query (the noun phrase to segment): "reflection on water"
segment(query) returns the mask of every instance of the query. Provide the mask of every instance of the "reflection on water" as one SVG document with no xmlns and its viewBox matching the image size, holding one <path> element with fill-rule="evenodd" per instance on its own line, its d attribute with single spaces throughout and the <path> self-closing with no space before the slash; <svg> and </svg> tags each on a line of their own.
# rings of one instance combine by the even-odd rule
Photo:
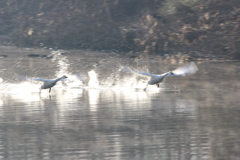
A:
<svg viewBox="0 0 240 160">
<path fill-rule="evenodd" d="M 28 50 L 15 50 L 10 52 L 8 58 L 0 59 L 0 76 L 3 80 L 0 85 L 0 159 L 47 159 L 51 160 L 88 159 L 122 159 L 149 160 L 156 159 L 167 160 L 171 159 L 190 160 L 194 159 L 199 160 L 220 159 L 233 160 L 240 159 L 240 132 L 239 89 L 240 83 L 238 83 L 240 62 L 217 62 L 198 64 L 199 71 L 195 76 L 168 78 L 158 90 L 154 85 L 145 92 L 141 89 L 145 87 L 146 78 L 121 72 L 121 67 L 125 65 L 131 65 L 139 69 L 149 68 L 153 73 L 161 73 L 175 68 L 181 64 L 165 64 L 154 61 L 147 63 L 143 62 L 137 63 L 122 59 L 113 57 L 106 59 L 89 54 L 79 50 L 64 54 L 60 52 L 34 51 L 40 54 L 49 54 L 54 59 L 34 58 L 27 57 Z M 64 83 L 59 83 L 52 91 L 51 95 L 45 90 L 38 94 L 40 83 L 38 83 L 16 78 L 13 73 L 30 77 L 41 77 L 52 78 L 66 74 L 70 79 Z M 82 53 L 77 56 L 74 52 Z"/>
</svg>

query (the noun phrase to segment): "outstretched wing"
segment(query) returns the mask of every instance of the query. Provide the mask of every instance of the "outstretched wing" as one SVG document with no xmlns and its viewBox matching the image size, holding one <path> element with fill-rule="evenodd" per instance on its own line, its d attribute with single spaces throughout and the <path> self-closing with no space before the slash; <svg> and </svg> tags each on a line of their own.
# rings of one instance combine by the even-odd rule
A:
<svg viewBox="0 0 240 160">
<path fill-rule="evenodd" d="M 194 74 L 198 71 L 198 68 L 194 62 L 192 62 L 188 64 L 180 67 L 172 71 L 173 74 L 171 75 L 167 75 L 170 76 L 184 76 Z"/>
<path fill-rule="evenodd" d="M 19 75 L 16 73 L 14 73 L 15 77 L 19 80 L 24 81 L 40 81 L 44 82 L 48 81 L 48 80 L 40 78 L 34 78 L 21 75 Z"/>
<path fill-rule="evenodd" d="M 23 81 L 32 81 L 34 79 L 26 76 L 20 75 L 16 73 L 14 73 L 15 76 L 18 80 Z"/>
<path fill-rule="evenodd" d="M 21 75 L 19 75 L 15 73 L 14 72 L 15 77 L 19 80 L 24 81 L 36 81 L 47 82 L 54 81 L 54 79 L 47 79 L 37 78 L 29 77 Z M 59 80 L 57 81 L 66 81 L 66 79 L 64 78 Z"/>
<path fill-rule="evenodd" d="M 55 81 L 55 79 L 47 79 L 37 78 L 33 78 L 30 80 L 38 81 L 47 82 L 51 81 Z M 67 81 L 67 79 L 63 78 L 65 79 L 60 79 L 57 81 Z"/>
<path fill-rule="evenodd" d="M 145 75 L 153 77 L 157 75 L 155 75 L 147 72 L 140 71 L 133 69 L 132 69 L 128 67 L 124 67 L 122 70 L 126 72 L 131 72 L 132 73 Z"/>
<path fill-rule="evenodd" d="M 136 73 L 149 76 L 153 77 L 158 76 L 147 72 L 137 71 L 136 72 Z"/>
<path fill-rule="evenodd" d="M 48 82 L 50 80 L 39 78 L 32 78 L 31 80 L 37 81 Z"/>
</svg>

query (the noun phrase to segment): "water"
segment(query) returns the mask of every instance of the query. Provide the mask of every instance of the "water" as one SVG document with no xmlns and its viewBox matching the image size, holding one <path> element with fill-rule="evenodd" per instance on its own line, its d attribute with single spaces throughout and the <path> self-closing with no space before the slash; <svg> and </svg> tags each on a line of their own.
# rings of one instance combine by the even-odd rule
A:
<svg viewBox="0 0 240 160">
<path fill-rule="evenodd" d="M 7 58 L 0 58 L 0 159 L 17 160 L 35 159 L 64 160 L 87 159 L 98 160 L 119 160 L 123 159 L 144 160 L 152 160 L 156 159 L 167 160 L 221 160 L 240 160 L 240 115 L 239 100 L 240 90 L 239 74 L 240 62 L 207 62 L 197 63 L 199 70 L 195 75 L 184 77 L 169 77 L 161 85 L 159 90 L 156 86 L 150 86 L 145 93 L 143 90 L 148 78 L 124 72 L 125 66 L 154 73 L 162 73 L 183 65 L 178 63 L 172 64 L 160 62 L 155 59 L 148 61 L 136 62 L 127 58 L 123 58 L 114 54 L 98 53 L 87 51 L 60 51 L 25 49 L 0 47 L 1 54 L 8 54 Z M 37 94 L 41 83 L 28 80 L 32 77 L 55 78 L 66 74 L 70 79 L 63 83 L 59 82 L 56 86 L 52 88 L 52 92 L 49 96 L 48 90 L 43 90 L 41 94 Z M 28 54 L 46 55 L 53 58 L 39 57 L 27 57 Z"/>
</svg>

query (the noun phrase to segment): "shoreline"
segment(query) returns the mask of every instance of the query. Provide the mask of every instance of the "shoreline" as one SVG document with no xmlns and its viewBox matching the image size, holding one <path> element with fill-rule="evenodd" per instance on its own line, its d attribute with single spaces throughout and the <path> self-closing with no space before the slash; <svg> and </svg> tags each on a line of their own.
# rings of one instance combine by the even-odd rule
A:
<svg viewBox="0 0 240 160">
<path fill-rule="evenodd" d="M 65 55 L 65 52 L 68 53 L 79 51 L 81 51 L 90 52 L 100 56 L 104 54 L 105 55 L 110 55 L 112 54 L 120 56 L 123 58 L 127 58 L 131 59 L 136 62 L 140 62 L 148 60 L 155 60 L 164 62 L 179 63 L 194 61 L 195 62 L 219 62 L 234 61 L 238 61 L 240 60 L 233 58 L 235 57 L 224 56 L 224 57 L 220 55 L 219 56 L 210 54 L 206 56 L 206 55 L 193 56 L 189 54 L 180 54 L 180 53 L 176 55 L 172 54 L 158 54 L 150 53 L 152 54 L 138 52 L 134 53 L 125 52 L 120 52 L 120 53 L 112 51 L 100 51 L 85 49 L 87 50 L 81 49 L 57 49 L 57 50 L 50 48 L 28 48 L 13 46 L 8 46 L 0 45 L 0 53 L 0 58 L 6 58 L 9 56 L 1 53 L 2 52 L 6 53 L 7 52 L 11 53 L 16 52 L 21 52 L 25 53 L 29 55 L 31 54 L 34 56 L 31 56 L 37 58 L 42 56 L 41 54 L 45 55 L 48 50 L 50 54 L 50 52 L 53 51 L 62 51 Z M 33 55 L 36 54 L 36 56 Z"/>
</svg>

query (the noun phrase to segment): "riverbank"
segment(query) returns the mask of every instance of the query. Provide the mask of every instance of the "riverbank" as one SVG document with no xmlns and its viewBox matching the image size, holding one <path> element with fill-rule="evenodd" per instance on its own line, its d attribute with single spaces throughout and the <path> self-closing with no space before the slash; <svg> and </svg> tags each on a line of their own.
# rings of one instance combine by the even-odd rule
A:
<svg viewBox="0 0 240 160">
<path fill-rule="evenodd" d="M 160 0 L 139 1 L 135 0 L 111 1 L 104 0 L 83 1 L 66 1 L 50 2 L 46 0 L 39 2 L 35 2 L 28 0 L 23 2 L 7 1 L 0 2 L 1 7 L 0 18 L 0 39 L 2 45 L 8 45 L 33 48 L 74 49 L 88 49 L 96 51 L 108 51 L 140 58 L 155 55 L 160 57 L 164 60 L 192 60 L 196 61 L 207 60 L 232 60 L 240 59 L 240 28 L 240 1 L 236 0 L 220 0 L 216 1 L 208 0 L 200 0 L 196 1 L 184 0 L 176 2 L 171 0 L 164 1 Z"/>
</svg>

